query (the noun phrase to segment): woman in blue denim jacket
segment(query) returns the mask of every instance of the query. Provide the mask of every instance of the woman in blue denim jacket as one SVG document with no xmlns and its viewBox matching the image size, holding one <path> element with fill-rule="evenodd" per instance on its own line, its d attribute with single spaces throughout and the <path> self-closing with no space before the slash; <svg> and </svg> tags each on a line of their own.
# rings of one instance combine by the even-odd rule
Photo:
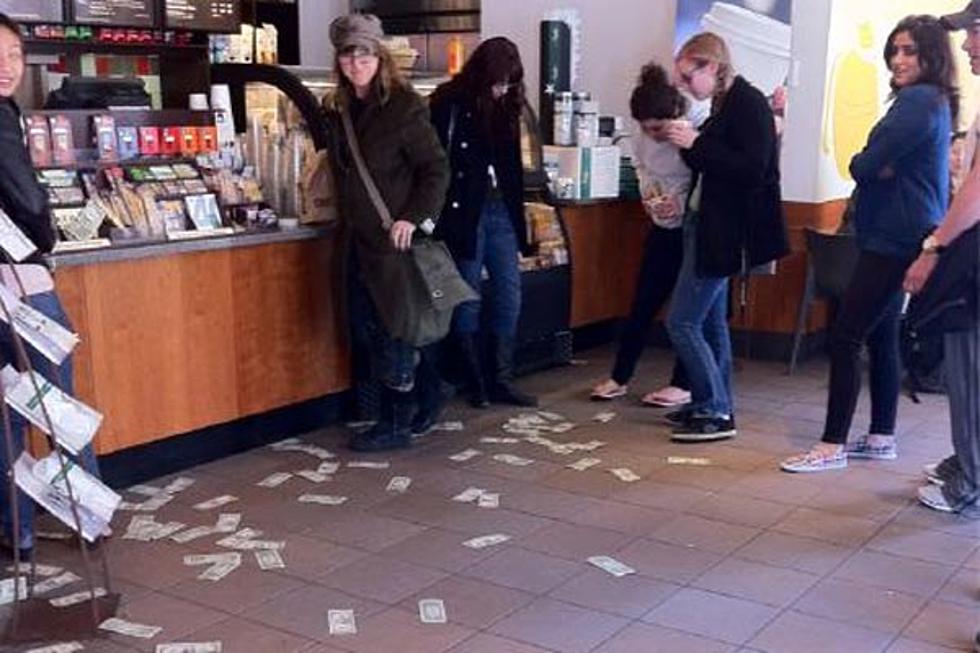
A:
<svg viewBox="0 0 980 653">
<path fill-rule="evenodd" d="M 899 319 L 903 300 L 902 283 L 906 270 L 917 256 L 926 236 L 935 228 L 947 209 L 949 185 L 949 142 L 958 111 L 959 95 L 954 83 L 955 66 L 949 37 L 937 18 L 930 16 L 909 16 L 898 23 L 887 40 L 883 58 L 892 73 L 893 105 L 870 133 L 866 148 L 853 158 L 849 170 L 857 183 L 854 228 L 860 254 L 853 276 L 841 302 L 830 342 L 831 367 L 827 416 L 822 441 L 807 452 L 784 460 L 781 467 L 788 472 L 815 472 L 846 467 L 848 457 L 881 460 L 897 458 L 894 433 L 900 385 L 899 343 Z M 867 341 L 870 357 L 871 421 L 869 433 L 846 445 L 861 385 L 859 351 Z"/>
</svg>

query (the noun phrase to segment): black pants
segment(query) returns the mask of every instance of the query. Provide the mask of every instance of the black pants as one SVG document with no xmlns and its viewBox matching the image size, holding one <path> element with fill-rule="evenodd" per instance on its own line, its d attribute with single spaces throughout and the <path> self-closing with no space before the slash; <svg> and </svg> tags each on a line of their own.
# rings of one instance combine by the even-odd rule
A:
<svg viewBox="0 0 980 653">
<path fill-rule="evenodd" d="M 683 244 L 682 229 L 665 229 L 654 224 L 646 239 L 631 310 L 623 329 L 611 378 L 622 386 L 632 378 L 639 358 L 645 345 L 651 321 L 670 296 L 676 283 L 683 256 Z M 676 360 L 670 384 L 688 390 L 687 378 L 681 362 Z"/>
<path fill-rule="evenodd" d="M 830 341 L 831 370 L 827 414 L 823 438 L 825 443 L 844 444 L 847 440 L 861 386 L 860 349 L 866 341 L 869 349 L 872 418 L 869 433 L 885 435 L 894 433 L 900 386 L 899 321 L 903 298 L 902 285 L 905 273 L 911 261 L 862 250 L 847 289 L 841 303 Z"/>
</svg>

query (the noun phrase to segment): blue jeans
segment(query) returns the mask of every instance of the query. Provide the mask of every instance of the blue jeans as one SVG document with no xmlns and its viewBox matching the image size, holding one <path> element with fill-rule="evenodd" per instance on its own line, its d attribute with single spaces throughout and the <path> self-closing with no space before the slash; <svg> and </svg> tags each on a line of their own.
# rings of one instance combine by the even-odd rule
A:
<svg viewBox="0 0 980 653">
<path fill-rule="evenodd" d="M 727 320 L 728 278 L 698 277 L 696 270 L 696 215 L 685 218 L 683 260 L 673 295 L 667 322 L 667 329 L 675 351 L 687 372 L 692 399 L 690 408 L 696 416 L 717 417 L 733 414 L 733 404 L 731 392 L 732 352 Z"/>
<path fill-rule="evenodd" d="M 356 257 L 352 251 L 348 276 L 348 308 L 351 324 L 352 338 L 363 348 L 367 348 L 369 360 L 366 365 L 361 367 L 361 371 L 369 373 L 372 379 L 393 390 L 407 392 L 413 389 L 415 380 L 415 371 L 420 355 L 417 348 L 390 336 L 375 306 L 374 301 L 369 292 L 359 278 L 359 269 Z M 355 382 L 362 383 L 368 379 L 356 379 Z"/>
<path fill-rule="evenodd" d="M 58 366 L 24 343 L 32 368 L 68 394 L 73 394 L 72 359 L 70 355 Z M 29 296 L 23 300 L 41 313 L 67 328 L 72 328 L 58 297 L 53 291 Z M 11 408 L 10 412 L 14 461 L 7 461 L 7 446 L 0 441 L 0 467 L 12 473 L 12 464 L 24 449 L 27 421 Z M 34 503 L 27 495 L 18 490 L 17 495 L 19 526 L 19 547 L 24 548 L 33 547 Z M 13 541 L 13 518 L 10 512 L 10 496 L 8 479 L 4 478 L 0 484 L 0 511 L 4 534 Z M 0 324 L 0 361 L 1 365 L 11 364 L 20 369 L 9 327 L 5 324 Z M 85 470 L 96 477 L 100 477 L 95 452 L 90 444 L 82 449 L 77 458 L 72 457 Z"/>
<path fill-rule="evenodd" d="M 476 245 L 473 259 L 457 259 L 456 263 L 461 275 L 477 294 L 481 295 L 482 270 L 486 268 L 489 279 L 489 288 L 487 294 L 479 299 L 461 304 L 455 309 L 453 331 L 459 334 L 476 334 L 480 329 L 480 316 L 483 301 L 488 304 L 488 326 L 492 335 L 512 338 L 517 331 L 521 300 L 521 279 L 518 264 L 518 241 L 506 206 L 499 200 L 488 199 L 484 206 L 477 229 Z"/>
</svg>

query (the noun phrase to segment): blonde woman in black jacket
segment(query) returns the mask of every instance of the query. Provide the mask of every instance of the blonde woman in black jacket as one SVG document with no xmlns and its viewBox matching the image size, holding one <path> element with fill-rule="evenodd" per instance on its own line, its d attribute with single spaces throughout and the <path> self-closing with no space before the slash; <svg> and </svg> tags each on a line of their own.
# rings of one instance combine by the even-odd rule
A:
<svg viewBox="0 0 980 653">
<path fill-rule="evenodd" d="M 679 441 L 712 441 L 736 436 L 731 385 L 732 352 L 727 320 L 728 278 L 748 268 L 768 263 L 787 254 L 788 247 L 781 201 L 777 138 L 772 110 L 764 95 L 733 71 L 728 48 L 719 36 L 704 32 L 691 38 L 679 51 L 675 69 L 677 83 L 699 100 L 712 99 L 712 114 L 698 132 L 687 122 L 677 121 L 668 128 L 668 139 L 681 148 L 682 157 L 695 176 L 684 225 L 684 249 L 682 269 L 674 291 L 667 327 L 676 352 L 688 372 L 693 400 L 686 410 L 674 415 L 677 423 L 672 438 Z"/>
</svg>

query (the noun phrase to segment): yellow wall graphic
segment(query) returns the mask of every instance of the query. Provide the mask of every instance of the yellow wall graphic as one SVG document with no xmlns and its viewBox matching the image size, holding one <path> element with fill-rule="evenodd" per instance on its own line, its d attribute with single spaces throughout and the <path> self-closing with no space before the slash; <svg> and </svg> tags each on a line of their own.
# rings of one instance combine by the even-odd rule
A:
<svg viewBox="0 0 980 653">
<path fill-rule="evenodd" d="M 836 58 L 830 72 L 824 124 L 823 145 L 824 152 L 832 157 L 841 178 L 851 180 L 849 165 L 851 158 L 863 148 L 871 129 L 878 118 L 881 106 L 881 98 L 879 92 L 879 73 L 874 45 L 873 26 L 867 21 L 857 26 L 857 45 Z"/>
</svg>

